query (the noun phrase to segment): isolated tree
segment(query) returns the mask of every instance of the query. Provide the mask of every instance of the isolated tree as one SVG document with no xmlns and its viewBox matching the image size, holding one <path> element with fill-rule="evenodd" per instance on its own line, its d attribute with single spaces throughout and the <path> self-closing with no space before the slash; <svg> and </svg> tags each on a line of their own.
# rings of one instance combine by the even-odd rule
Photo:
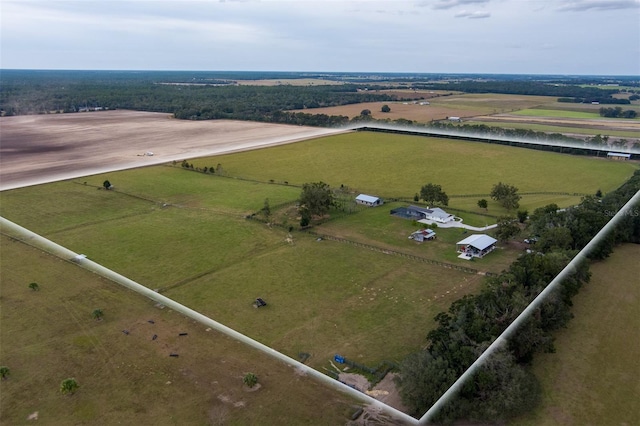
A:
<svg viewBox="0 0 640 426">
<path fill-rule="evenodd" d="M 103 311 L 100 309 L 95 309 L 92 313 L 92 317 L 97 321 L 103 320 L 102 319 L 104 315 Z"/>
<path fill-rule="evenodd" d="M 510 185 L 500 182 L 494 186 L 491 192 L 491 198 L 499 202 L 502 206 L 508 210 L 517 209 L 519 206 L 519 201 L 521 198 L 521 196 L 517 194 L 518 190 L 515 186 Z"/>
<path fill-rule="evenodd" d="M 307 183 L 303 184 L 302 191 L 299 201 L 301 207 L 305 207 L 311 216 L 316 215 L 321 216 L 327 213 L 331 207 L 335 205 L 335 201 L 333 193 L 329 185 L 323 182 L 316 182 L 314 183 Z"/>
<path fill-rule="evenodd" d="M 486 199 L 480 199 L 477 204 L 478 206 L 478 207 L 482 208 L 486 210 L 488 207 L 488 203 Z"/>
<path fill-rule="evenodd" d="M 448 198 L 447 194 L 443 191 L 440 185 L 429 183 L 429 184 L 422 186 L 420 193 L 421 198 L 430 206 L 436 204 L 440 204 L 446 206 L 448 205 Z"/>
<path fill-rule="evenodd" d="M 105 180 L 103 183 L 103 187 L 107 190 L 111 189 L 112 186 L 109 180 Z"/>
<path fill-rule="evenodd" d="M 365 109 L 361 111 L 360 115 L 364 117 L 372 116 L 371 115 L 371 111 L 369 109 Z"/>
<path fill-rule="evenodd" d="M 386 104 L 381 107 L 381 112 L 386 113 L 390 112 L 391 110 L 391 108 Z"/>
<path fill-rule="evenodd" d="M 419 193 L 415 193 L 414 197 L 413 198 L 414 202 L 418 202 L 420 199 L 420 198 L 418 194 Z"/>
<path fill-rule="evenodd" d="M 603 194 L 601 190 L 599 189 L 598 189 L 595 194 L 596 197 L 598 198 L 602 198 Z"/>
<path fill-rule="evenodd" d="M 253 388 L 258 382 L 258 377 L 253 373 L 247 373 L 243 378 L 243 383 L 250 388 Z"/>
<path fill-rule="evenodd" d="M 268 197 L 264 200 L 264 204 L 262 210 L 261 208 L 261 212 L 264 216 L 266 221 L 267 220 L 268 221 L 271 215 L 271 210 Z"/>
<path fill-rule="evenodd" d="M 309 225 L 311 220 L 311 215 L 308 208 L 305 206 L 301 206 L 299 210 L 301 215 L 300 226 L 304 228 L 305 227 Z"/>
<path fill-rule="evenodd" d="M 518 220 L 520 223 L 524 223 L 527 220 L 528 216 L 528 211 L 526 210 L 518 210 L 517 215 Z"/>
<path fill-rule="evenodd" d="M 61 382 L 60 390 L 62 394 L 69 395 L 73 394 L 78 390 L 79 386 L 77 382 L 74 378 L 67 378 Z"/>
<path fill-rule="evenodd" d="M 28 287 L 32 290 L 34 291 L 38 291 L 39 289 L 39 285 L 35 282 L 31 282 Z"/>
<path fill-rule="evenodd" d="M 10 369 L 6 366 L 0 366 L 0 379 L 4 380 L 7 379 L 10 373 Z"/>
<path fill-rule="evenodd" d="M 498 218 L 497 226 L 496 231 L 496 237 L 501 241 L 507 241 L 515 236 L 520 232 L 520 228 L 518 222 L 516 218 L 512 216 L 503 216 Z"/>
</svg>

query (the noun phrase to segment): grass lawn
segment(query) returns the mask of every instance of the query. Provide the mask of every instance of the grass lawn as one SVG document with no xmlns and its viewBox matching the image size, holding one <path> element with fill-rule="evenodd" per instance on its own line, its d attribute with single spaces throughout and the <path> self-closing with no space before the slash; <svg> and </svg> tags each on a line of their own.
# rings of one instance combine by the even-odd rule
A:
<svg viewBox="0 0 640 426">
<path fill-rule="evenodd" d="M 208 332 L 201 326 L 168 309 L 159 310 L 152 302 L 78 267 L 0 235 L 1 293 L 0 364 L 10 367 L 9 379 L 0 381 L 0 424 L 28 424 L 27 415 L 38 412 L 38 424 L 143 424 L 176 425 L 230 424 L 234 425 L 259 424 L 267 418 L 275 424 L 335 425 L 347 422 L 354 401 L 294 372 L 287 366 L 213 331 Z M 253 393 L 243 389 L 242 378 L 248 371 L 258 375 L 261 388 Z M 61 380 L 74 377 L 81 386 L 74 395 L 64 396 L 59 391 Z M 93 320 L 90 313 L 99 307 L 105 313 L 102 321 Z M 41 290 L 33 291 L 27 287 L 30 282 L 37 282 Z M 179 353 L 179 358 L 170 357 L 169 353 Z M 179 332 L 189 336 L 178 337 Z"/>
<path fill-rule="evenodd" d="M 414 221 L 393 216 L 389 213 L 391 209 L 406 205 L 406 203 L 388 203 L 383 206 L 367 209 L 339 220 L 328 222 L 316 227 L 316 232 L 402 252 L 430 259 L 489 272 L 499 273 L 515 260 L 519 252 L 501 244 L 499 249 L 482 259 L 476 259 L 472 262 L 465 260 L 459 259 L 455 244 L 474 232 L 457 228 L 433 228 L 437 234 L 436 240 L 419 243 L 407 238 L 411 233 L 421 228 L 422 224 L 416 224 Z M 495 219 L 485 218 L 489 224 L 495 223 Z M 478 227 L 486 225 L 478 223 Z"/>
<path fill-rule="evenodd" d="M 509 211 L 503 207 L 496 201 L 492 200 L 488 193 L 480 197 L 452 197 L 449 201 L 450 206 L 473 212 L 490 214 L 496 216 L 510 215 L 515 216 L 516 211 Z M 523 195 L 519 202 L 520 206 L 517 210 L 528 210 L 529 213 L 533 213 L 536 208 L 545 206 L 554 203 L 563 208 L 579 204 L 581 200 L 582 196 L 565 195 L 538 194 L 534 195 Z M 464 222 L 474 226 L 484 226 L 487 224 L 495 223 L 495 219 L 488 218 L 483 216 L 471 217 L 469 221 Z M 479 208 L 476 203 L 482 198 L 486 199 L 488 203 L 487 209 Z M 586 192 L 588 193 L 595 194 L 596 190 Z M 459 216 L 464 218 L 464 214 Z"/>
<path fill-rule="evenodd" d="M 484 94 L 464 94 L 430 99 L 431 105 L 441 105 L 451 107 L 455 106 L 480 110 L 490 114 L 501 113 L 535 107 L 555 102 L 557 98 L 545 96 L 520 95 L 502 94 Z"/>
<path fill-rule="evenodd" d="M 607 192 L 616 188 L 635 171 L 638 165 L 626 163 L 504 146 L 407 135 L 394 135 L 371 132 L 356 132 L 312 140 L 273 148 L 194 160 L 196 166 L 221 163 L 229 175 L 265 181 L 272 179 L 278 182 L 286 181 L 297 185 L 321 180 L 336 188 L 345 185 L 355 191 L 385 197 L 412 197 L 426 182 L 440 184 L 449 195 L 470 194 L 489 194 L 493 185 L 501 181 L 514 185 L 522 192 L 536 192 L 540 191 L 594 193 L 598 189 Z"/>
<path fill-rule="evenodd" d="M 513 115 L 531 116 L 556 117 L 571 118 L 584 118 L 588 119 L 595 118 L 602 118 L 598 112 L 593 112 L 564 110 L 556 109 L 541 109 L 534 108 L 530 109 L 526 109 L 512 112 Z"/>
<path fill-rule="evenodd" d="M 318 241 L 311 235 L 295 234 L 293 243 L 237 263 L 190 283 L 168 290 L 165 294 L 294 358 L 302 351 L 311 354 L 310 364 L 316 367 L 324 365 L 336 353 L 372 366 L 384 360 L 399 360 L 407 354 L 420 348 L 424 344 L 426 333 L 434 326 L 433 317 L 462 294 L 475 290 L 483 277 L 421 263 L 328 240 Z M 251 304 L 259 296 L 269 303 L 266 308 L 254 309 Z"/>
<path fill-rule="evenodd" d="M 593 275 L 590 283 L 586 284 L 573 300 L 573 312 L 575 316 L 566 328 L 557 333 L 555 345 L 557 350 L 556 354 L 540 354 L 534 362 L 533 370 L 540 379 L 543 391 L 543 400 L 540 408 L 532 414 L 516 420 L 512 424 L 523 425 L 635 425 L 640 418 L 640 362 L 640 316 L 640 289 L 637 278 L 640 272 L 637 260 L 640 259 L 640 245 L 628 244 L 616 248 L 610 258 L 591 266 Z"/>
</svg>

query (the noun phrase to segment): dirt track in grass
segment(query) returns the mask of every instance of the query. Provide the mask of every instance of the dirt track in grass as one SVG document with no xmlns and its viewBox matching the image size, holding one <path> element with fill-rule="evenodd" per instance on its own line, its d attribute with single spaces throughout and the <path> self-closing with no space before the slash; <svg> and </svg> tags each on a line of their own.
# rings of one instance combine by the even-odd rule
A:
<svg viewBox="0 0 640 426">
<path fill-rule="evenodd" d="M 146 166 L 202 156 L 233 152 L 283 144 L 340 132 L 335 129 L 228 120 L 190 121 L 173 119 L 170 114 L 116 110 L 87 113 L 4 117 L 0 120 L 0 190 L 8 189 L 123 169 Z"/>
</svg>

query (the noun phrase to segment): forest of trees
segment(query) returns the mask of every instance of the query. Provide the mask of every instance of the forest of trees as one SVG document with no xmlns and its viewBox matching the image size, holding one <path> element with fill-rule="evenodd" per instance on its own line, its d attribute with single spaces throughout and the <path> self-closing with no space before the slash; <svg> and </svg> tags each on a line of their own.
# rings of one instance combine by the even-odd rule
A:
<svg viewBox="0 0 640 426">
<path fill-rule="evenodd" d="M 563 210 L 554 205 L 537 209 L 531 217 L 528 226 L 530 232 L 541 236 L 535 246 L 536 252 L 523 255 L 500 275 L 486 280 L 479 294 L 466 296 L 453 303 L 449 310 L 436 316 L 437 327 L 427 334 L 427 348 L 409 356 L 402 362 L 399 383 L 404 402 L 416 415 L 424 413 L 546 286 L 640 188 L 640 171 L 636 171 L 632 178 L 617 190 L 601 198 L 587 196 L 579 206 Z M 525 323 L 503 349 L 496 354 L 467 382 L 454 400 L 444 406 L 436 418 L 437 422 L 450 422 L 461 419 L 474 422 L 499 422 L 534 408 L 539 401 L 540 391 L 537 381 L 528 367 L 537 352 L 553 352 L 553 332 L 566 325 L 571 318 L 571 299 L 589 279 L 588 262 L 583 262 Z M 617 244 L 624 242 L 640 243 L 640 204 L 621 220 L 614 233 L 607 236 L 589 256 L 592 260 L 606 258 Z"/>
<path fill-rule="evenodd" d="M 215 85 L 210 79 L 200 80 L 194 85 L 165 84 L 170 73 L 141 73 L 141 76 L 104 72 L 95 74 L 78 72 L 78 79 L 73 79 L 66 72 L 43 74 L 36 72 L 3 72 L 3 83 L 0 89 L 0 108 L 7 116 L 48 113 L 53 111 L 76 112 L 83 108 L 124 109 L 172 113 L 176 118 L 197 120 L 214 119 L 231 119 L 325 126 L 339 125 L 348 122 L 348 118 L 339 116 L 326 116 L 316 117 L 311 114 L 284 112 L 288 110 L 325 107 L 366 102 L 395 100 L 395 96 L 371 91 L 359 91 L 357 86 L 353 84 L 305 86 L 240 86 L 232 84 Z M 167 81 L 184 80 L 186 76 L 178 75 Z"/>
</svg>

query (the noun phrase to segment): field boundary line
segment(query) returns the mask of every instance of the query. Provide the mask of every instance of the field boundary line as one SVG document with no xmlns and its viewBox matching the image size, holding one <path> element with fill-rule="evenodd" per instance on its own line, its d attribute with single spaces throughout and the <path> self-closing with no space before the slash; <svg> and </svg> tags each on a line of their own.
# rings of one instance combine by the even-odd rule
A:
<svg viewBox="0 0 640 426">
<path fill-rule="evenodd" d="M 136 293 L 163 305 L 185 316 L 247 345 L 291 367 L 312 377 L 322 383 L 383 411 L 392 417 L 414 425 L 418 425 L 418 420 L 366 394 L 352 388 L 319 371 L 312 368 L 204 315 L 148 288 L 87 258 L 83 258 L 78 254 L 46 238 L 16 224 L 0 216 L 0 225 L 5 229 L 1 232 L 11 238 L 49 253 L 62 259 L 73 263 L 108 280 L 131 290 Z"/>
<path fill-rule="evenodd" d="M 315 231 L 305 231 L 308 233 L 320 238 L 353 245 L 359 247 L 378 252 L 402 257 L 411 260 L 436 265 L 448 269 L 453 269 L 475 275 L 479 275 L 490 276 L 495 275 L 491 272 L 487 271 L 481 271 L 477 269 L 448 263 L 415 255 L 381 247 L 329 235 L 316 233 Z"/>
<path fill-rule="evenodd" d="M 267 253 L 286 245 L 286 242 L 279 242 L 275 244 L 255 251 L 251 253 L 252 256 L 248 258 L 244 257 L 240 258 L 235 261 L 226 263 L 219 267 L 209 269 L 176 282 L 154 290 L 159 293 L 163 293 L 185 285 L 211 274 L 224 270 L 232 266 L 234 266 L 251 259 L 255 256 L 259 256 L 265 253 Z"/>
</svg>

